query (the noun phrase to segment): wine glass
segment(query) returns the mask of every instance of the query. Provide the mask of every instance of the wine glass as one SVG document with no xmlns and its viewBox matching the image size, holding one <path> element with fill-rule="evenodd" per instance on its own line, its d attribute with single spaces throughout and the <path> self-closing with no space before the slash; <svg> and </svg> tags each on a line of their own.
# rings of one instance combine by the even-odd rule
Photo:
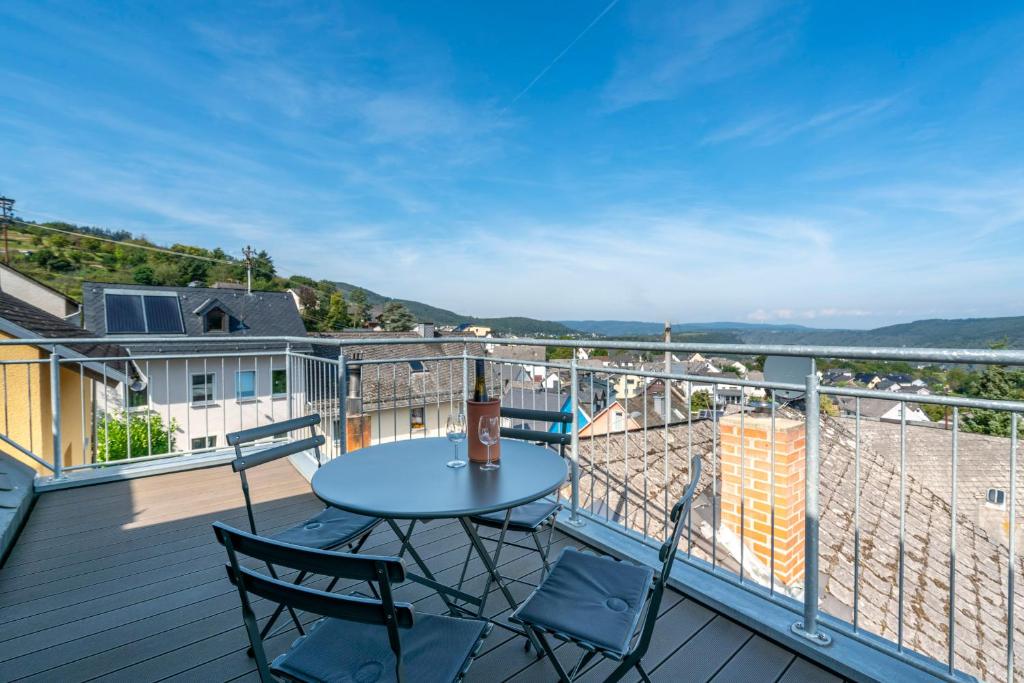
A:
<svg viewBox="0 0 1024 683">
<path fill-rule="evenodd" d="M 479 422 L 478 435 L 480 442 L 484 444 L 487 448 L 487 460 L 485 464 L 480 466 L 481 470 L 486 471 L 497 470 L 500 466 L 500 464 L 491 460 L 491 446 L 498 443 L 500 435 L 500 421 L 498 416 L 481 416 Z"/>
<path fill-rule="evenodd" d="M 467 439 L 467 422 L 466 417 L 462 412 L 455 414 L 448 415 L 446 426 L 446 435 L 449 441 L 453 443 L 454 451 L 454 458 L 446 463 L 449 468 L 460 468 L 465 466 L 466 462 L 459 458 L 458 448 L 459 444 Z"/>
</svg>

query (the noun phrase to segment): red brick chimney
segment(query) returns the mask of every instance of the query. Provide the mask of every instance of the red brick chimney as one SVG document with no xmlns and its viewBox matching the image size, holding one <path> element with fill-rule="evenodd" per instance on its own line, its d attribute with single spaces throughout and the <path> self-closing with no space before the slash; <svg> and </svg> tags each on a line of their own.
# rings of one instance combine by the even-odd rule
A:
<svg viewBox="0 0 1024 683">
<path fill-rule="evenodd" d="M 742 525 L 744 546 L 767 567 L 771 567 L 772 501 L 772 418 L 766 415 L 736 414 L 721 418 L 720 429 L 722 488 L 721 493 L 721 525 L 739 538 Z M 774 424 L 775 445 L 774 518 L 775 551 L 773 572 L 777 581 L 787 586 L 798 585 L 804 574 L 804 485 L 805 429 L 802 421 L 776 417 Z"/>
</svg>

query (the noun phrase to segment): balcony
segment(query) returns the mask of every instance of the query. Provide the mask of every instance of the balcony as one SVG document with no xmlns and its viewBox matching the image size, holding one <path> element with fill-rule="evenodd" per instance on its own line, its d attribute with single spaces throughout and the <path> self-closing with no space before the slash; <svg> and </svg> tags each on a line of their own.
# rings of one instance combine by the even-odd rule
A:
<svg viewBox="0 0 1024 683">
<path fill-rule="evenodd" d="M 1018 481 L 1016 439 L 961 433 L 959 414 L 985 410 L 1009 413 L 1014 427 L 1024 404 L 973 397 L 923 396 L 819 384 L 815 374 L 804 382 L 691 374 L 685 365 L 664 373 L 663 352 L 890 359 L 918 362 L 1024 364 L 1024 354 L 1011 351 L 762 347 L 605 343 L 609 347 L 658 355 L 658 360 L 611 368 L 598 362 L 523 360 L 512 349 L 546 344 L 536 340 L 490 340 L 492 352 L 467 340 L 375 338 L 257 339 L 245 354 L 135 354 L 130 359 L 146 383 L 140 390 L 124 357 L 82 358 L 45 354 L 4 364 L 5 417 L 15 409 L 14 379 L 20 372 L 50 411 L 28 412 L 31 427 L 3 420 L 5 451 L 36 467 L 34 507 L 0 571 L 0 679 L 230 680 L 255 676 L 235 595 L 222 573 L 223 553 L 210 534 L 210 522 L 245 519 L 236 475 L 223 465 L 235 456 L 224 448 L 223 433 L 314 412 L 322 414 L 328 459 L 377 443 L 443 434 L 444 419 L 464 402 L 473 360 L 485 359 L 489 391 L 508 406 L 572 410 L 572 477 L 561 494 L 567 506 L 554 542 L 654 565 L 670 508 L 686 484 L 686 464 L 693 453 L 702 456 L 704 473 L 673 577 L 675 593 L 664 603 L 646 665 L 655 680 L 1018 680 L 1022 674 L 1013 652 L 1021 630 L 1014 613 L 1020 587 L 1016 516 Z M 261 471 L 253 486 L 262 516 L 285 527 L 318 509 L 308 485 L 312 459 L 300 456 Z M 469 671 L 472 680 L 554 680 L 550 665 L 523 652 L 522 640 L 497 630 Z M 467 543 L 452 523 L 436 522 L 418 529 L 416 541 L 434 572 L 458 574 Z M 906 407 L 923 403 L 949 406 L 949 426 L 914 424 Z M 397 594 L 428 613 L 444 611 L 438 596 L 420 584 L 408 583 Z M 520 577 L 536 576 L 541 564 L 533 553 L 503 555 L 503 570 Z M 877 399 L 897 406 L 898 419 L 868 419 L 859 406 Z M 792 402 L 743 407 L 764 390 L 800 394 Z M 394 552 L 400 543 L 383 527 L 368 542 L 374 553 Z M 807 420 L 825 398 L 850 408 L 842 414 Z M 704 390 L 711 409 L 690 411 L 689 400 Z M 1002 502 L 984 503 L 990 487 L 1003 492 Z M 585 678 L 598 681 L 608 670 L 598 663 Z M 134 431 L 122 444 L 111 435 Z M 278 637 L 282 650 L 296 633 Z M 568 661 L 574 647 L 557 650 Z"/>
</svg>

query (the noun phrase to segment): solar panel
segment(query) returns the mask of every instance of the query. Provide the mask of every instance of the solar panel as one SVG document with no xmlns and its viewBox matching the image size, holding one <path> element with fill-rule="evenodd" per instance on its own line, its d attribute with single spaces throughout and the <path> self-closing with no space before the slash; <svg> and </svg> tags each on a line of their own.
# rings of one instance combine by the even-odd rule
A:
<svg viewBox="0 0 1024 683">
<path fill-rule="evenodd" d="M 179 334 L 184 332 L 182 319 L 177 296 L 147 296 L 142 297 L 144 303 L 148 332 L 152 334 L 169 333 Z"/>
<path fill-rule="evenodd" d="M 106 294 L 105 298 L 106 304 L 107 333 L 146 333 L 146 327 L 141 297 L 133 295 L 111 294 Z"/>
</svg>

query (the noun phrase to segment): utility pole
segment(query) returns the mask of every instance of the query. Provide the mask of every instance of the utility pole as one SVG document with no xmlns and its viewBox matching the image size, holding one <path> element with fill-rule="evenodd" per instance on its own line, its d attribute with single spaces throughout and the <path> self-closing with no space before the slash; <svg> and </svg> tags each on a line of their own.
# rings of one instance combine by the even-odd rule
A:
<svg viewBox="0 0 1024 683">
<path fill-rule="evenodd" d="M 247 293 L 252 294 L 252 283 L 253 261 L 253 257 L 255 253 L 253 249 L 249 244 L 243 250 L 243 252 L 247 274 Z"/>
<path fill-rule="evenodd" d="M 9 224 L 13 216 L 13 210 L 14 200 L 6 197 L 0 196 L 0 220 L 3 226 L 3 235 L 5 259 L 5 263 L 10 264 L 10 256 L 8 236 L 8 230 Z"/>
</svg>

